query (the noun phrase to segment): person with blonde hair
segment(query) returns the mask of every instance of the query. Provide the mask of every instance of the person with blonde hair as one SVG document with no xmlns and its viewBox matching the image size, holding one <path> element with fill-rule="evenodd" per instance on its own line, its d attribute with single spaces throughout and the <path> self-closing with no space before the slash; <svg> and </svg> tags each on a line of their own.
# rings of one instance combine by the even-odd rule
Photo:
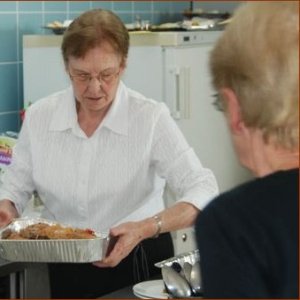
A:
<svg viewBox="0 0 300 300">
<path fill-rule="evenodd" d="M 232 137 L 232 141 L 241 164 L 253 172 L 256 178 L 220 195 L 211 202 L 198 217 L 196 223 L 196 236 L 201 258 L 201 268 L 203 283 L 203 294 L 205 298 L 299 298 L 299 281 L 298 277 L 299 209 L 298 196 L 299 178 L 299 1 L 255 1 L 241 5 L 234 14 L 232 21 L 220 38 L 211 53 L 210 64 L 214 87 L 218 93 L 216 103 L 219 109 L 223 111 Z"/>
</svg>

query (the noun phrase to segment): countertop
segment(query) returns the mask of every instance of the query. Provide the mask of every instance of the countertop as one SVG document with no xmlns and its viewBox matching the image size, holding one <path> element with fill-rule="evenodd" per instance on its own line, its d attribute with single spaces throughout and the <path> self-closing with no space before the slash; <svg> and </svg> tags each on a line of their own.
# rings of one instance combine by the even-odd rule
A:
<svg viewBox="0 0 300 300">
<path fill-rule="evenodd" d="M 168 31 L 166 32 L 137 31 L 135 32 L 130 32 L 130 46 L 154 46 L 158 45 L 165 46 L 174 46 L 188 44 L 198 44 L 202 42 L 208 42 L 211 40 L 213 40 L 220 35 L 220 31 L 197 31 L 175 32 Z M 50 47 L 60 47 L 62 41 L 63 35 L 48 34 L 50 35 L 23 35 L 23 48 Z"/>
</svg>

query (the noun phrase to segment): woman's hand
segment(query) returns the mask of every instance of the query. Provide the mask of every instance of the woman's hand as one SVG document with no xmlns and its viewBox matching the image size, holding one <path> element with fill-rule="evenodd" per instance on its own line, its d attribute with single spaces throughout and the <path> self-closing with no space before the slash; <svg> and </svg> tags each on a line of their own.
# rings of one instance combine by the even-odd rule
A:
<svg viewBox="0 0 300 300">
<path fill-rule="evenodd" d="M 0 201 L 0 228 L 5 226 L 10 223 L 13 219 L 18 217 L 18 213 L 13 203 L 9 200 L 5 199 Z"/>
<path fill-rule="evenodd" d="M 155 225 L 152 220 L 148 219 L 140 222 L 130 222 L 124 223 L 111 229 L 110 232 L 112 239 L 117 239 L 112 249 L 108 255 L 102 261 L 96 262 L 93 264 L 99 267 L 113 267 L 119 264 L 121 260 L 128 256 L 133 249 L 138 244 L 143 240 L 151 236 L 155 233 Z"/>
<path fill-rule="evenodd" d="M 153 237 L 157 233 L 158 225 L 154 217 L 151 217 L 138 222 L 130 222 L 124 223 L 111 229 L 110 234 L 113 240 L 116 240 L 115 244 L 112 249 L 102 261 L 94 262 L 94 265 L 101 267 L 114 267 L 131 252 L 138 243 L 147 238 Z M 160 218 L 162 222 L 160 226 L 160 233 L 168 232 L 192 226 L 200 210 L 190 203 L 179 202 L 159 213 Z"/>
</svg>

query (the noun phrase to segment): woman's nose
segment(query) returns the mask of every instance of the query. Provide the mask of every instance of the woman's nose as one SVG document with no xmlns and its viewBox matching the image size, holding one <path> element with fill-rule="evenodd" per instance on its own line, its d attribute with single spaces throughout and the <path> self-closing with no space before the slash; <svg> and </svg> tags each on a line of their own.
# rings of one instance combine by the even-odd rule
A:
<svg viewBox="0 0 300 300">
<path fill-rule="evenodd" d="M 91 78 L 88 84 L 88 89 L 91 91 L 96 92 L 100 90 L 101 89 L 101 85 L 102 85 L 101 81 L 95 77 Z"/>
</svg>

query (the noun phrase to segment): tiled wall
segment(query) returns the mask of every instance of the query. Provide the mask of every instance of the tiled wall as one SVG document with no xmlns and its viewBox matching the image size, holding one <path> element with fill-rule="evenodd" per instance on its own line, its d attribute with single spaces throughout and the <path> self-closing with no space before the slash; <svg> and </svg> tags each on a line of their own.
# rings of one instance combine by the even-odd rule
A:
<svg viewBox="0 0 300 300">
<path fill-rule="evenodd" d="M 55 20 L 62 21 L 76 17 L 82 12 L 89 9 L 101 7 L 112 10 L 118 14 L 125 23 L 133 23 L 137 15 L 142 19 L 149 20 L 153 23 L 158 23 L 168 21 L 175 21 L 180 19 L 182 11 L 189 8 L 190 3 L 187 1 L 176 2 L 170 1 L 0 1 L 0 133 L 7 130 L 18 131 L 20 126 L 19 110 L 23 107 L 22 49 L 22 36 L 25 34 L 53 34 L 42 26 Z"/>
<path fill-rule="evenodd" d="M 191 1 L 0 1 L 0 133 L 9 130 L 18 131 L 20 127 L 19 111 L 23 106 L 22 47 L 22 36 L 25 34 L 53 34 L 47 29 L 43 28 L 44 25 L 55 20 L 62 21 L 76 17 L 82 12 L 89 9 L 101 7 L 112 10 L 118 14 L 125 23 L 130 23 L 134 22 L 137 16 L 154 24 L 158 24 L 164 22 L 171 22 L 181 20 L 183 11 L 190 8 Z M 198 2 L 197 6 L 203 4 L 205 7 L 205 2 Z M 49 80 L 46 78 L 40 80 Z"/>
</svg>

